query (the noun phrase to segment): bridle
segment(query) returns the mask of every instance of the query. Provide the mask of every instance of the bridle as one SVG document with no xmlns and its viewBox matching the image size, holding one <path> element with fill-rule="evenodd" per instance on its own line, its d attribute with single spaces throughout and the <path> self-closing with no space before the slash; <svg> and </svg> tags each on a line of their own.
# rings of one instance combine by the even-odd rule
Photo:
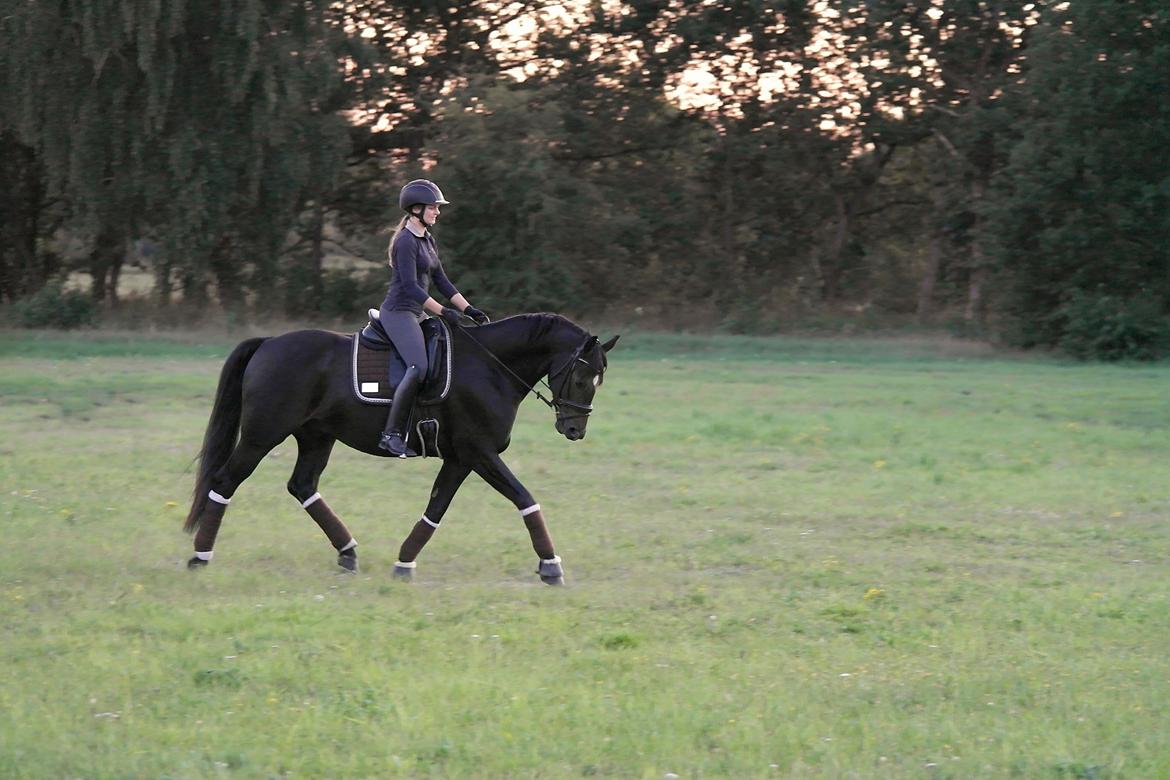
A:
<svg viewBox="0 0 1170 780">
<path fill-rule="evenodd" d="M 588 336 L 562 365 L 554 371 L 550 371 L 547 383 L 543 378 L 537 381 L 552 395 L 552 400 L 546 399 L 535 386 L 531 385 L 519 376 L 490 350 L 472 336 L 468 329 L 463 328 L 464 334 L 509 374 L 547 406 L 555 411 L 559 420 L 563 421 L 568 419 L 587 418 L 593 410 L 592 404 L 581 404 L 558 396 L 551 383 L 562 373 L 567 372 L 565 378 L 561 383 L 561 391 L 570 382 L 578 364 L 591 365 L 582 356 L 586 349 L 598 340 L 595 336 Z M 574 410 L 574 414 L 567 414 L 562 411 L 562 406 Z"/>
<path fill-rule="evenodd" d="M 579 363 L 591 367 L 582 355 L 586 347 L 591 345 L 597 341 L 596 337 L 590 336 L 579 346 L 565 363 L 555 371 L 549 373 L 547 386 L 553 397 L 553 401 L 547 404 L 556 411 L 560 420 L 587 418 L 593 410 L 592 404 L 582 404 L 562 398 L 558 398 L 551 385 L 556 376 L 567 370 L 566 376 L 561 385 L 562 391 L 571 381 L 573 372 Z M 562 406 L 575 410 L 576 414 L 566 414 L 561 410 Z"/>
</svg>

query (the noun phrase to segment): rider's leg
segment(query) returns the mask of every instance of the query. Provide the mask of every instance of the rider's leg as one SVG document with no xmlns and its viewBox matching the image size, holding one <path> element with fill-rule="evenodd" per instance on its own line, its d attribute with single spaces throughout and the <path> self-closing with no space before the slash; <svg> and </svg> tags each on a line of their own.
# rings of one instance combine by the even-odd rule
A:
<svg viewBox="0 0 1170 780">
<path fill-rule="evenodd" d="M 417 316 L 409 312 L 382 310 L 380 314 L 381 323 L 408 367 L 405 375 L 396 389 L 379 446 L 394 456 L 404 457 L 408 454 L 404 434 L 404 428 L 420 384 L 428 369 L 425 347 Z"/>
</svg>

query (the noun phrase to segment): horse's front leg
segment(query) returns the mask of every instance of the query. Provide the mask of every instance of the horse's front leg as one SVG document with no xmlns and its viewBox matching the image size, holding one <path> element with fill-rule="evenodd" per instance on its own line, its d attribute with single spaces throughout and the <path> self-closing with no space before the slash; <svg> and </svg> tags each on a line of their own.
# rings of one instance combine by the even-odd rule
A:
<svg viewBox="0 0 1170 780">
<path fill-rule="evenodd" d="M 416 564 L 415 560 L 420 551 L 428 542 L 437 528 L 457 491 L 472 470 L 468 467 L 451 460 L 444 460 L 439 472 L 433 484 L 430 500 L 424 513 L 401 546 L 398 559 L 394 568 L 394 575 L 403 579 L 410 579 Z"/>
<path fill-rule="evenodd" d="M 560 585 L 564 583 L 561 559 L 557 556 L 539 504 L 497 455 L 492 455 L 474 464 L 473 468 L 479 476 L 516 506 L 528 530 L 533 547 L 540 559 L 537 572 L 545 584 Z"/>
</svg>

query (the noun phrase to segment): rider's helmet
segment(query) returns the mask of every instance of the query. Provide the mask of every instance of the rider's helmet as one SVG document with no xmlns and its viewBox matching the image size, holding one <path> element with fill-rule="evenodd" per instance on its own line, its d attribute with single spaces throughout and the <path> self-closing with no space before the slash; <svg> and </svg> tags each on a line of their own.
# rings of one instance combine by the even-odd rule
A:
<svg viewBox="0 0 1170 780">
<path fill-rule="evenodd" d="M 434 182 L 424 179 L 417 179 L 409 182 L 401 189 L 399 200 L 400 208 L 411 213 L 414 206 L 445 205 L 449 203 L 443 196 L 442 192 Z"/>
</svg>

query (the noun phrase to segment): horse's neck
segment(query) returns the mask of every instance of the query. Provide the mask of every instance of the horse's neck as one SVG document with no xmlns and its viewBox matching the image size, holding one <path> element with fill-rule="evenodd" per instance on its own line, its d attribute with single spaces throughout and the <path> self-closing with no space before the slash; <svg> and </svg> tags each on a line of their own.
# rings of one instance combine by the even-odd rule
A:
<svg viewBox="0 0 1170 780">
<path fill-rule="evenodd" d="M 483 329 L 482 343 L 511 370 L 527 382 L 533 384 L 548 373 L 554 354 L 563 350 L 575 334 L 576 326 L 560 315 L 540 314 L 527 314 L 507 318 Z"/>
</svg>

